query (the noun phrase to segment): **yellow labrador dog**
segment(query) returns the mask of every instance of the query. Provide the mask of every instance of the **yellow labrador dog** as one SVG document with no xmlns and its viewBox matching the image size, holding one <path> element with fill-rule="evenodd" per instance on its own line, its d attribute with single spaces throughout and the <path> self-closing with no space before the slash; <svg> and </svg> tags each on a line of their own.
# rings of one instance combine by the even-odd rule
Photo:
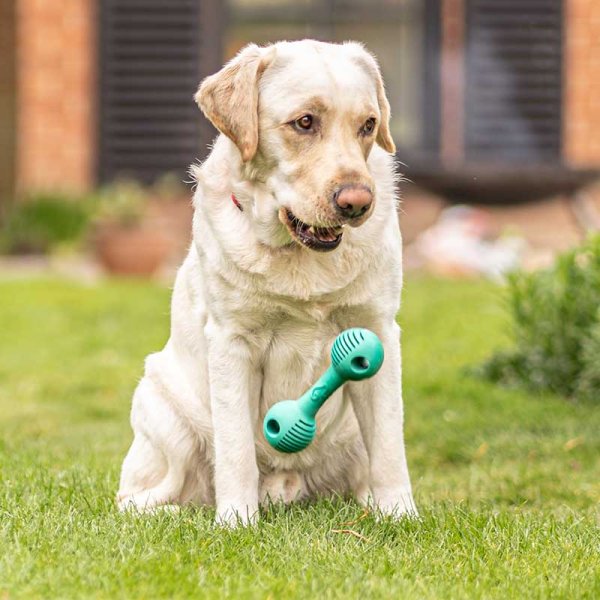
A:
<svg viewBox="0 0 600 600">
<path fill-rule="evenodd" d="M 192 246 L 177 276 L 172 301 L 171 336 L 163 350 L 147 358 L 144 376 L 134 394 L 131 421 L 135 436 L 122 468 L 118 506 L 150 511 L 162 505 L 215 504 L 219 523 L 252 523 L 262 501 L 292 501 L 324 494 L 354 494 L 358 500 L 390 515 L 416 514 L 404 450 L 399 329 L 395 321 L 401 290 L 401 240 L 396 213 L 394 146 L 389 129 L 390 110 L 376 60 L 357 43 L 331 44 L 307 40 L 278 43 L 267 47 L 247 46 L 225 68 L 203 81 L 195 98 L 206 116 L 221 132 L 207 160 L 193 171 L 197 182 Z M 318 434 L 313 444 L 298 454 L 282 454 L 270 447 L 262 437 L 262 417 L 277 400 L 298 398 L 328 366 L 331 343 L 342 329 L 361 326 L 377 332 L 385 347 L 385 362 L 373 379 L 346 385 L 328 400 L 318 416 Z"/>
</svg>

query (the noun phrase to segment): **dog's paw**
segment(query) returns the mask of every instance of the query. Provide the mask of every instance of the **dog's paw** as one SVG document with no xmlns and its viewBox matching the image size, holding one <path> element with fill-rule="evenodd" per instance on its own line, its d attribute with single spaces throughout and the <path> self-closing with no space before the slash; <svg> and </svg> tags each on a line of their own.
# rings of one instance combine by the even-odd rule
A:
<svg viewBox="0 0 600 600">
<path fill-rule="evenodd" d="M 371 499 L 372 505 L 376 512 L 382 517 L 390 517 L 394 519 L 410 518 L 411 519 L 418 519 L 419 515 L 411 490 L 410 489 L 380 494 Z"/>
<path fill-rule="evenodd" d="M 119 512 L 130 512 L 141 513 L 148 512 L 149 509 L 155 507 L 153 506 L 151 507 L 144 504 L 139 504 L 139 498 L 136 497 L 136 494 L 123 494 L 119 493 L 116 498 L 116 502 Z"/>
<path fill-rule="evenodd" d="M 241 526 L 250 526 L 256 524 L 259 516 L 258 511 L 258 506 L 243 505 L 236 507 L 231 504 L 222 506 L 218 506 L 215 519 L 215 524 L 222 527 L 235 528 Z"/>
<path fill-rule="evenodd" d="M 286 504 L 302 498 L 306 494 L 306 490 L 303 477 L 298 473 L 294 471 L 282 471 L 265 475 L 261 482 L 260 491 L 260 501 L 262 505 L 266 505 L 270 503 L 282 502 Z"/>
<path fill-rule="evenodd" d="M 118 494 L 116 499 L 117 507 L 120 512 L 128 512 L 140 514 L 160 514 L 169 513 L 173 514 L 181 511 L 181 505 L 170 503 L 162 504 L 158 504 L 152 501 L 147 495 L 141 494 L 130 494 L 124 495 Z"/>
<path fill-rule="evenodd" d="M 368 509 L 372 502 L 372 498 L 368 484 L 364 483 L 355 487 L 353 493 L 355 498 L 358 504 Z"/>
</svg>

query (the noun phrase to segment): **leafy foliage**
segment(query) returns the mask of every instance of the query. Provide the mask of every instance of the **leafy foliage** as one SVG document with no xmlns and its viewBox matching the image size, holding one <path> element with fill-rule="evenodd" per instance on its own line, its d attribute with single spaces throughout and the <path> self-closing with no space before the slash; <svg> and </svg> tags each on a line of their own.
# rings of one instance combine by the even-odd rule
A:
<svg viewBox="0 0 600 600">
<path fill-rule="evenodd" d="M 99 223 L 117 225 L 125 227 L 135 227 L 142 219 L 146 210 L 148 192 L 138 182 L 131 180 L 124 179 L 116 181 L 97 190 L 93 199 L 95 206 L 95 220 Z"/>
<path fill-rule="evenodd" d="M 55 194 L 45 194 L 26 199 L 16 204 L 0 231 L 0 253 L 15 254 L 30 254 L 45 253 L 54 246 L 61 243 L 75 242 L 82 237 L 88 225 L 90 218 L 90 205 L 82 200 Z"/>
<path fill-rule="evenodd" d="M 150 187 L 145 187 L 133 180 L 120 179 L 79 197 L 58 193 L 44 192 L 30 195 L 15 203 L 14 207 L 0 227 L 0 254 L 46 254 L 60 244 L 76 243 L 82 240 L 92 225 L 96 227 L 111 226 L 135 228 L 147 216 L 149 201 L 166 202 L 186 197 L 189 191 L 172 175 L 167 174 Z"/>
<path fill-rule="evenodd" d="M 600 399 L 600 236 L 592 236 L 581 247 L 561 255 L 551 269 L 532 273 L 519 272 L 509 279 L 509 297 L 515 343 L 514 350 L 496 353 L 481 369 L 483 375 L 492 380 L 511 385 L 521 385 L 533 390 L 546 390 L 575 398 Z"/>
</svg>

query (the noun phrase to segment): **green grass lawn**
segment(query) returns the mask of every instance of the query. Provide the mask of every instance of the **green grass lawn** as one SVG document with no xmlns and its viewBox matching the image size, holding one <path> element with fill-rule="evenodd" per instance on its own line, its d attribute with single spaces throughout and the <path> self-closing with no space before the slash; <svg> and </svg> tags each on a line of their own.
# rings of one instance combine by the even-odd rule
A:
<svg viewBox="0 0 600 600">
<path fill-rule="evenodd" d="M 125 282 L 88 287 L 59 281 L 0 282 L 0 598 L 136 597 L 333 598 L 600 598 L 600 405 L 573 405 L 559 398 L 501 389 L 467 376 L 464 370 L 507 342 L 509 324 L 502 310 L 502 292 L 491 284 L 411 279 L 406 282 L 402 313 L 407 447 L 416 498 L 423 518 L 412 522 L 377 522 L 370 516 L 347 526 L 363 512 L 355 503 L 338 500 L 268 510 L 257 527 L 230 531 L 213 527 L 211 511 L 187 509 L 178 514 L 139 517 L 117 514 L 113 501 L 120 463 L 131 440 L 128 418 L 131 392 L 141 374 L 144 355 L 161 347 L 168 333 L 169 291 L 149 284 Z M 334 532 L 349 528 L 359 535 Z"/>
</svg>

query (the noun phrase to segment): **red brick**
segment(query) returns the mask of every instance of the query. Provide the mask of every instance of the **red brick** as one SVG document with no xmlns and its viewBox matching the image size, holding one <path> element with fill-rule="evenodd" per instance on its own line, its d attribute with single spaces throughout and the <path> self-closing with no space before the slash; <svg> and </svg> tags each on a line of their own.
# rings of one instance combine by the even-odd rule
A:
<svg viewBox="0 0 600 600">
<path fill-rule="evenodd" d="M 18 126 L 19 145 L 17 170 L 19 188 L 24 189 L 63 187 L 77 189 L 87 189 L 93 185 L 94 109 L 95 35 L 96 20 L 95 3 L 99 0 L 68 0 L 68 10 L 64 10 L 66 2 L 51 0 L 17 0 L 17 58 L 19 78 L 18 92 L 20 112 Z"/>
<path fill-rule="evenodd" d="M 600 76 L 600 9 L 599 0 L 566 0 L 565 85 L 565 102 L 564 153 L 566 160 L 574 166 L 587 166 L 600 164 L 600 153 L 599 144 L 595 140 L 600 139 L 600 111 L 598 107 L 600 94 L 598 83 Z"/>
</svg>

